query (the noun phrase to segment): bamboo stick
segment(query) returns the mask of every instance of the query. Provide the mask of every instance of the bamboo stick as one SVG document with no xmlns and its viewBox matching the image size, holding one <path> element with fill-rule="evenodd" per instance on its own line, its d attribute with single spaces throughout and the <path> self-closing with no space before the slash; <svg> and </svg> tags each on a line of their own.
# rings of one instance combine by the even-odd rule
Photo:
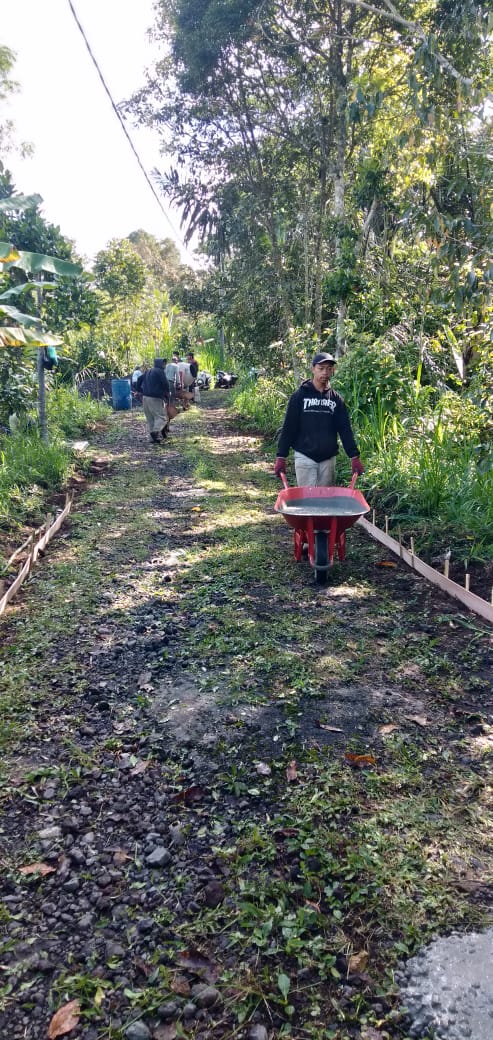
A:
<svg viewBox="0 0 493 1040">
<path fill-rule="evenodd" d="M 416 571 L 432 583 L 463 603 L 467 608 L 480 615 L 493 626 L 493 591 L 491 603 L 472 593 L 446 576 L 425 563 L 416 556 L 412 557 L 410 552 L 403 548 L 403 560 Z M 361 516 L 357 522 L 371 537 L 380 542 L 397 555 L 399 555 L 399 546 L 395 539 L 385 533 Z"/>
<path fill-rule="evenodd" d="M 6 607 L 26 578 L 30 575 L 35 561 L 39 553 L 40 549 L 44 548 L 59 529 L 72 507 L 74 496 L 74 491 L 66 494 L 65 507 L 49 527 L 42 533 L 44 525 L 34 534 L 31 534 L 23 547 L 30 543 L 31 546 L 29 554 L 17 577 L 0 600 L 0 615 L 4 613 Z M 35 534 L 41 535 L 35 542 Z M 15 556 L 22 550 L 18 549 Z"/>
</svg>

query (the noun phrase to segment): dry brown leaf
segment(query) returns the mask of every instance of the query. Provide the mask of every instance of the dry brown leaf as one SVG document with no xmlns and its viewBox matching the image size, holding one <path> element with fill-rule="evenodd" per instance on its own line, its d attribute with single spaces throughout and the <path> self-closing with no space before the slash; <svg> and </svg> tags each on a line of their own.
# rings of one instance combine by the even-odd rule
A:
<svg viewBox="0 0 493 1040">
<path fill-rule="evenodd" d="M 382 560 L 382 561 L 377 562 L 376 566 L 379 567 L 384 568 L 388 568 L 393 569 L 397 567 L 397 563 L 393 561 L 386 560 Z"/>
<path fill-rule="evenodd" d="M 426 727 L 430 724 L 426 717 L 417 715 L 408 715 L 403 717 L 408 721 L 412 722 L 422 727 Z"/>
<path fill-rule="evenodd" d="M 367 950 L 362 950 L 350 956 L 348 960 L 348 974 L 357 974 L 365 970 L 367 966 L 369 957 Z"/>
<path fill-rule="evenodd" d="M 55 872 L 56 868 L 41 862 L 35 862 L 35 863 L 28 865 L 19 868 L 19 872 L 25 875 L 38 874 L 42 876 Z"/>
<path fill-rule="evenodd" d="M 182 803 L 186 805 L 191 805 L 195 802 L 199 801 L 204 797 L 205 793 L 204 789 L 198 785 L 192 785 L 192 786 L 172 796 L 171 802 L 175 804 Z"/>
<path fill-rule="evenodd" d="M 292 760 L 288 765 L 286 769 L 286 776 L 288 781 L 294 781 L 298 779 L 297 766 L 296 761 Z"/>
<path fill-rule="evenodd" d="M 75 999 L 58 1009 L 51 1020 L 48 1030 L 48 1036 L 49 1040 L 55 1040 L 55 1038 L 62 1036 L 69 1032 L 78 1025 L 80 1017 L 80 1005 L 78 1000 Z"/>
<path fill-rule="evenodd" d="M 197 949 L 193 947 L 180 953 L 177 955 L 177 964 L 183 968 L 198 975 L 212 984 L 216 981 L 219 976 L 219 970 L 214 963 Z"/>
<path fill-rule="evenodd" d="M 140 760 L 130 772 L 130 776 L 136 776 L 144 773 L 151 763 L 150 760 Z"/>
<path fill-rule="evenodd" d="M 343 733 L 344 731 L 341 727 L 333 726 L 320 723 L 319 724 L 319 728 L 326 731 L 332 732 Z"/>
<path fill-rule="evenodd" d="M 394 723 L 390 723 L 388 724 L 383 724 L 378 728 L 378 732 L 382 735 L 386 735 L 390 734 L 396 730 L 399 729 L 399 725 Z"/>
<path fill-rule="evenodd" d="M 376 765 L 376 760 L 374 756 L 370 754 L 357 754 L 346 752 L 344 756 L 345 760 L 351 765 L 356 768 L 363 768 L 367 766 L 371 766 Z"/>
<path fill-rule="evenodd" d="M 113 856 L 113 863 L 118 866 L 123 865 L 126 861 L 134 859 L 132 858 L 134 857 L 123 849 L 117 849 Z"/>
<path fill-rule="evenodd" d="M 176 975 L 170 984 L 170 989 L 175 993 L 182 996 L 187 996 L 190 994 L 191 990 L 190 984 L 186 977 L 181 975 Z"/>
</svg>

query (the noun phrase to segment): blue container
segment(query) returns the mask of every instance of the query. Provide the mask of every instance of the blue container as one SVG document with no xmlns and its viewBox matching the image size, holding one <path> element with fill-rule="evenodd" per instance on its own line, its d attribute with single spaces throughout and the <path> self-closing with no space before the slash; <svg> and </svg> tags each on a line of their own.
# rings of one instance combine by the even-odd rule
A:
<svg viewBox="0 0 493 1040">
<path fill-rule="evenodd" d="M 112 395 L 112 405 L 115 410 L 131 410 L 131 385 L 129 379 L 113 379 L 111 383 Z"/>
</svg>

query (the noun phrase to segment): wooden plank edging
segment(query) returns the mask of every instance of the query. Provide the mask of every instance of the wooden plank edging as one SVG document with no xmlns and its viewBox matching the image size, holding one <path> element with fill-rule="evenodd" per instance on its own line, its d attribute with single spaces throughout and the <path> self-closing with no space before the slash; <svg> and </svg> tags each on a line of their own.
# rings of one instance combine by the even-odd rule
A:
<svg viewBox="0 0 493 1040">
<path fill-rule="evenodd" d="M 493 605 L 463 587 L 425 563 L 417 556 L 406 549 L 396 540 L 363 517 L 356 522 L 371 537 L 380 542 L 398 556 L 413 569 L 453 597 L 457 599 L 472 611 L 480 615 L 491 624 L 493 624 Z"/>
<path fill-rule="evenodd" d="M 50 516 L 46 521 L 37 531 L 33 533 L 13 555 L 12 560 L 31 542 L 31 547 L 28 557 L 21 568 L 15 580 L 9 587 L 0 601 L 0 617 L 4 612 L 6 607 L 30 573 L 39 554 L 46 546 L 60 528 L 64 520 L 72 508 L 74 493 L 67 494 L 65 507 L 49 527 Z"/>
</svg>

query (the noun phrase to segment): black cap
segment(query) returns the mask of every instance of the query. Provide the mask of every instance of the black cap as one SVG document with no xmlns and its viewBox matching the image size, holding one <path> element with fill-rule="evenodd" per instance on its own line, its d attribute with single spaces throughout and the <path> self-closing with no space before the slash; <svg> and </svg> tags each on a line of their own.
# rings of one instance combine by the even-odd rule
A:
<svg viewBox="0 0 493 1040">
<path fill-rule="evenodd" d="M 336 358 L 331 354 L 324 352 L 320 352 L 315 354 L 312 360 L 312 366 L 319 364 L 327 363 L 336 364 Z"/>
</svg>

